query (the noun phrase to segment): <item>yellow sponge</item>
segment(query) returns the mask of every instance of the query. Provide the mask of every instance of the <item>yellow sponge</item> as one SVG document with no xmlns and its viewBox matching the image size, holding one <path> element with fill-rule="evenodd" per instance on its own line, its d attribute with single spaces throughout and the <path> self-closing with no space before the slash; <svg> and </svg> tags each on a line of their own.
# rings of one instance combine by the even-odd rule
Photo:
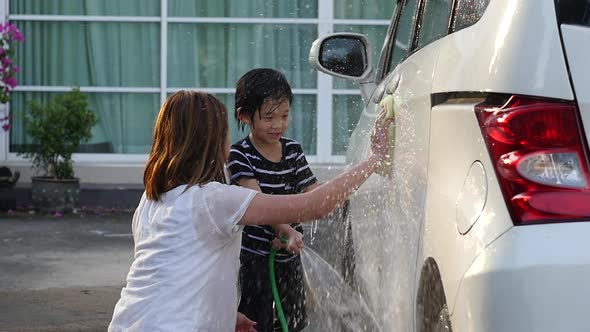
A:
<svg viewBox="0 0 590 332">
<path fill-rule="evenodd" d="M 388 177 L 392 177 L 393 169 L 394 138 L 395 134 L 394 126 L 391 125 L 389 135 L 390 139 L 388 156 L 382 165 L 377 171 L 377 173 L 383 176 Z M 380 101 L 380 105 L 379 103 L 380 108 L 385 108 L 387 113 L 384 120 L 390 119 L 394 119 L 394 99 L 393 95 L 388 95 Z"/>
<path fill-rule="evenodd" d="M 385 119 L 385 120 L 394 118 L 394 99 L 393 95 L 387 95 L 380 103 L 380 107 L 386 109 L 387 113 Z"/>
</svg>

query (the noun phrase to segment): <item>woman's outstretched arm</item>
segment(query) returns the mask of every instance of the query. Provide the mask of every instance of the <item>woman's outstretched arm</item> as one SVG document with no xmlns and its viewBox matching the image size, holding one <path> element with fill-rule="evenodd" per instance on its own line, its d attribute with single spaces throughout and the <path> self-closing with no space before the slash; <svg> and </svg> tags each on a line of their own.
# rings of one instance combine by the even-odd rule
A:
<svg viewBox="0 0 590 332">
<path fill-rule="evenodd" d="M 354 192 L 372 173 L 376 168 L 378 161 L 373 157 L 356 165 L 352 168 L 333 179 L 321 185 L 314 190 L 307 193 L 292 195 L 269 195 L 260 193 L 255 196 L 242 218 L 239 224 L 257 225 L 267 225 L 300 222 L 319 219 L 327 215 L 340 205 L 343 204 L 350 194 Z"/>
<path fill-rule="evenodd" d="M 300 222 L 319 219 L 327 215 L 340 205 L 344 203 L 348 196 L 360 187 L 365 181 L 380 165 L 387 157 L 389 140 L 388 134 L 392 119 L 385 120 L 385 113 L 383 109 L 377 117 L 371 138 L 371 153 L 368 159 L 354 166 L 333 179 L 306 193 L 294 195 L 269 195 L 260 193 L 256 195 L 240 220 L 240 224 L 251 225 L 267 225 Z"/>
</svg>

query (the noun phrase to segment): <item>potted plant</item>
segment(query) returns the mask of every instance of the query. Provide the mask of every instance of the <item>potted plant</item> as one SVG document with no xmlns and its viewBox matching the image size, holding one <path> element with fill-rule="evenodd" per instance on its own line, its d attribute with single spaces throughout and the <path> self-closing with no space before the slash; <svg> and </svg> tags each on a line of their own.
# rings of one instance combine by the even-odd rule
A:
<svg viewBox="0 0 590 332">
<path fill-rule="evenodd" d="M 97 122 L 96 116 L 88 107 L 87 98 L 77 87 L 71 91 L 54 97 L 47 104 L 41 104 L 36 101 L 30 102 L 25 114 L 25 129 L 32 142 L 27 146 L 23 155 L 32 161 L 32 166 L 40 176 L 33 177 L 31 186 L 32 202 L 37 209 L 47 212 L 69 212 L 77 205 L 79 194 L 79 179 L 74 176 L 72 154 L 76 151 L 81 143 L 91 138 L 91 129 Z"/>
</svg>

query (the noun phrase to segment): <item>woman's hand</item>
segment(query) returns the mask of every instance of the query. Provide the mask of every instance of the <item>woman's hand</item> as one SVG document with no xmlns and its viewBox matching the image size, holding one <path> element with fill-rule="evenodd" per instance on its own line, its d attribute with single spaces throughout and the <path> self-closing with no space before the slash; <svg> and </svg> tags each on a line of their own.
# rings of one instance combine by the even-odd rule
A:
<svg viewBox="0 0 590 332">
<path fill-rule="evenodd" d="M 237 312 L 236 327 L 236 332 L 255 332 L 257 331 L 253 328 L 256 324 L 257 323 L 249 319 L 243 314 L 239 312 Z"/>
<path fill-rule="evenodd" d="M 393 118 L 386 119 L 387 110 L 384 108 L 382 108 L 379 113 L 376 119 L 371 135 L 371 153 L 369 159 L 375 161 L 377 165 L 379 165 L 388 158 L 389 148 L 389 129 L 394 120 Z"/>
</svg>

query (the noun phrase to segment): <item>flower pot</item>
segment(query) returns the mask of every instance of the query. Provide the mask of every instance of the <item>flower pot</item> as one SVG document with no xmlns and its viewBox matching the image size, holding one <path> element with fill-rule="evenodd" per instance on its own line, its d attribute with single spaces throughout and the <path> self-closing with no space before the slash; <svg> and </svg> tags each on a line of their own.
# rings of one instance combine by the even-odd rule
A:
<svg viewBox="0 0 590 332">
<path fill-rule="evenodd" d="M 7 211 L 16 209 L 16 196 L 13 188 L 18 180 L 20 175 L 19 172 L 12 173 L 8 167 L 0 166 L 0 211 Z"/>
<path fill-rule="evenodd" d="M 3 188 L 10 188 L 14 187 L 20 176 L 19 172 L 12 173 L 10 169 L 8 167 L 0 166 L 0 189 Z"/>
<path fill-rule="evenodd" d="M 79 199 L 79 178 L 67 179 L 56 179 L 48 177 L 32 177 L 32 183 L 31 187 L 32 201 L 35 209 L 45 212 L 70 212 L 77 206 Z"/>
</svg>

